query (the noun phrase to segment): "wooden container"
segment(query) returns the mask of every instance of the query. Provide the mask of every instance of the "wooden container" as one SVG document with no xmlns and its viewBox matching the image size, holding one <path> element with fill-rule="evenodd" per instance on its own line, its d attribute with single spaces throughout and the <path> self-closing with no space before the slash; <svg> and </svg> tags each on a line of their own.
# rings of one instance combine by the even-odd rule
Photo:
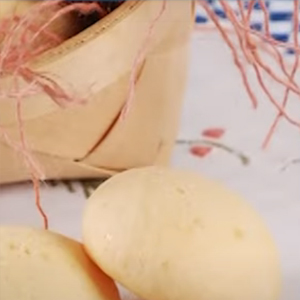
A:
<svg viewBox="0 0 300 300">
<path fill-rule="evenodd" d="M 55 75 L 55 80 L 61 85 L 76 90 L 77 94 L 89 95 L 88 102 L 83 105 L 62 109 L 45 94 L 39 94 L 22 100 L 24 125 L 27 141 L 34 157 L 41 166 L 47 179 L 65 179 L 95 177 L 105 177 L 126 169 L 141 166 L 168 163 L 177 132 L 185 83 L 188 58 L 189 38 L 193 22 L 194 2 L 185 0 L 173 1 L 166 1 L 166 8 L 154 28 L 153 34 L 147 45 L 147 51 L 144 61 L 140 64 L 136 82 L 135 97 L 125 121 L 118 118 L 128 94 L 129 78 L 133 62 L 145 39 L 149 27 L 161 9 L 163 1 L 152 1 L 127 1 L 101 21 L 55 48 L 47 52 L 31 63 L 30 68 L 39 72 Z M 0 139 L 0 184 L 30 180 L 29 170 L 24 164 L 22 156 Z M 14 101 L 0 101 L 1 124 L 12 139 L 18 141 L 19 133 L 16 118 L 16 106 Z"/>
</svg>

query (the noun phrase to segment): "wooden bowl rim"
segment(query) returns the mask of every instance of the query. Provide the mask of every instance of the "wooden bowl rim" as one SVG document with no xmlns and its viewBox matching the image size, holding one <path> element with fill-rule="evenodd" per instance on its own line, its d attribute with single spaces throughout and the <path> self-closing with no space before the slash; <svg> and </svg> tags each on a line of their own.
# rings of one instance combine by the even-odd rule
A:
<svg viewBox="0 0 300 300">
<path fill-rule="evenodd" d="M 85 43 L 94 39 L 105 32 L 109 30 L 120 22 L 141 5 L 145 2 L 142 0 L 127 0 L 114 10 L 106 16 L 91 26 L 74 36 L 68 39 L 59 45 L 53 48 L 46 51 L 40 55 L 30 62 L 30 65 L 36 67 L 42 66 L 57 60 L 84 45 Z"/>
</svg>

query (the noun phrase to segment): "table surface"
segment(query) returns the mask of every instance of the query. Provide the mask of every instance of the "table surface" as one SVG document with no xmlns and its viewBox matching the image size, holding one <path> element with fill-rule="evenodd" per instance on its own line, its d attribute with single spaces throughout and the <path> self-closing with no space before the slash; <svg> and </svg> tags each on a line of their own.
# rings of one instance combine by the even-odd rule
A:
<svg viewBox="0 0 300 300">
<path fill-rule="evenodd" d="M 191 44 L 190 66 L 187 87 L 184 99 L 180 130 L 172 159 L 173 166 L 191 169 L 221 181 L 242 194 L 248 202 L 252 204 L 264 218 L 272 233 L 280 251 L 284 278 L 283 300 L 299 300 L 300 294 L 300 240 L 298 231 L 300 227 L 300 187 L 299 183 L 300 173 L 300 146 L 299 129 L 293 127 L 284 121 L 281 122 L 270 145 L 266 150 L 262 150 L 261 145 L 276 112 L 263 94 L 259 91 L 254 77 L 250 78 L 259 96 L 259 106 L 256 111 L 251 108 L 250 101 L 242 85 L 240 75 L 233 63 L 231 55 L 217 33 L 204 33 L 198 32 L 192 35 Z M 51 229 L 76 239 L 81 238 L 81 214 L 85 200 L 82 189 L 78 183 L 74 183 L 75 192 L 71 193 L 61 184 L 55 187 L 43 186 L 42 191 L 43 205 L 49 216 Z M 34 196 L 31 184 L 19 184 L 0 188 L 0 224 L 23 224 L 41 227 L 41 221 L 34 204 Z M 203 157 L 190 154 L 188 142 L 202 140 L 201 133 L 204 129 L 212 127 L 224 128 L 224 134 L 209 154 Z M 291 99 L 290 111 L 300 120 L 299 99 Z M 270 82 L 275 95 L 282 99 L 283 90 Z M 240 158 L 241 153 L 250 161 L 247 165 L 243 164 Z M 299 73 L 296 81 L 300 82 Z M 212 140 L 206 139 L 207 144 Z"/>
</svg>

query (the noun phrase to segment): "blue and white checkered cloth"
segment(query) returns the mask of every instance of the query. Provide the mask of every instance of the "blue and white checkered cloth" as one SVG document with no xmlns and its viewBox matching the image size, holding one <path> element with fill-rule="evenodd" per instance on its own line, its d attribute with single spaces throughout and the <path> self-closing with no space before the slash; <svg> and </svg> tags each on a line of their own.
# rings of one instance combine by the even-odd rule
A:
<svg viewBox="0 0 300 300">
<path fill-rule="evenodd" d="M 290 0 L 265 0 L 265 2 L 269 12 L 269 25 L 272 36 L 275 39 L 282 42 L 289 42 L 293 43 L 293 34 L 292 36 L 293 28 L 293 22 L 294 2 Z M 264 17 L 263 12 L 259 4 L 256 3 L 253 10 L 251 17 L 251 25 L 252 29 L 262 31 L 263 27 Z M 207 0 L 210 4 L 211 7 L 222 23 L 229 23 L 229 22 L 223 9 L 218 0 Z M 211 22 L 202 7 L 197 6 L 196 17 L 196 23 L 202 24 Z M 238 5 L 236 0 L 229 1 L 229 3 L 232 8 L 238 10 Z M 293 50 L 291 49 L 286 51 L 287 54 L 292 54 Z M 300 39 L 300 25 L 298 34 Z M 300 19 L 300 8 L 298 13 Z M 247 5 L 247 1 L 245 1 L 245 5 Z"/>
</svg>

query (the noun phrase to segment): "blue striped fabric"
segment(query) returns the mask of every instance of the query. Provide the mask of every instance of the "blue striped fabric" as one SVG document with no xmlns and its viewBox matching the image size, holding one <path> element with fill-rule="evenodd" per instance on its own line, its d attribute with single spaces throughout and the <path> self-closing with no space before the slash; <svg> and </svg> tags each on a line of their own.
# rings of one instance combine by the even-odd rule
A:
<svg viewBox="0 0 300 300">
<path fill-rule="evenodd" d="M 275 39 L 282 42 L 287 42 L 292 41 L 293 37 L 293 17 L 294 5 L 293 1 L 289 0 L 265 0 L 266 7 L 268 8 L 269 14 L 269 25 L 272 36 Z M 263 26 L 264 16 L 259 2 L 256 2 L 253 9 L 251 19 L 251 28 L 258 31 L 263 31 Z M 223 23 L 229 22 L 223 9 L 218 0 L 206 0 L 219 18 L 219 20 Z M 202 24 L 211 22 L 203 9 L 199 6 L 197 9 L 196 19 L 196 23 Z M 237 12 L 237 0 L 233 0 L 228 2 L 231 6 Z M 289 55 L 295 52 L 291 49 L 285 51 Z M 245 7 L 246 9 L 250 1 L 245 1 Z M 300 40 L 300 25 L 298 34 Z M 300 16 L 300 8 L 299 10 L 299 18 Z"/>
</svg>

